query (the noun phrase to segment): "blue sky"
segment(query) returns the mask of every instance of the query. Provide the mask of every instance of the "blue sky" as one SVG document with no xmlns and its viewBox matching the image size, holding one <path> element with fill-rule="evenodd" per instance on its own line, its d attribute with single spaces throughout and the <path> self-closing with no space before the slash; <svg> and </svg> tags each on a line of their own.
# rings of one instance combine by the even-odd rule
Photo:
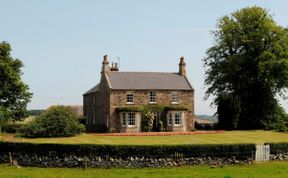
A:
<svg viewBox="0 0 288 178">
<path fill-rule="evenodd" d="M 204 84 L 204 72 L 202 60 L 205 56 L 205 51 L 212 45 L 213 37 L 210 33 L 215 27 L 218 18 L 244 7 L 256 5 L 269 9 L 270 13 L 274 15 L 275 22 L 283 26 L 288 26 L 288 1 L 282 0 L 219 0 L 215 1 L 209 0 L 147 0 L 143 1 L 123 0 L 119 1 L 115 0 L 48 0 L 0 0 L 0 41 L 7 41 L 13 46 L 12 56 L 20 59 L 25 63 L 23 79 L 29 86 L 34 95 L 32 101 L 29 105 L 29 109 L 42 109 L 54 104 L 82 104 L 82 94 L 99 82 L 101 64 L 103 55 L 108 54 L 110 61 L 117 61 L 117 57 L 121 59 L 120 71 L 151 71 L 178 72 L 179 57 L 184 55 L 187 65 L 188 76 L 195 89 L 195 113 L 200 114 L 213 114 L 216 109 L 210 107 L 211 100 L 203 101 L 205 89 Z M 281 101 L 282 105 L 288 109 L 288 101 Z"/>
</svg>

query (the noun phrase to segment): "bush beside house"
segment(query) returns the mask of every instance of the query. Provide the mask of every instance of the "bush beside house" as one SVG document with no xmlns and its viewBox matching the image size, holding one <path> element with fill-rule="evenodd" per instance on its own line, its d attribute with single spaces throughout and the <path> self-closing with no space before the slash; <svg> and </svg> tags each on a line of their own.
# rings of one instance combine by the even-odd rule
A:
<svg viewBox="0 0 288 178">
<path fill-rule="evenodd" d="M 79 134 L 85 131 L 85 129 L 84 125 L 80 124 L 76 114 L 70 107 L 62 106 L 52 106 L 42 113 L 36 119 L 20 129 L 20 132 L 24 134 L 24 136 L 29 137 L 62 137 L 75 136 L 73 135 Z"/>
</svg>

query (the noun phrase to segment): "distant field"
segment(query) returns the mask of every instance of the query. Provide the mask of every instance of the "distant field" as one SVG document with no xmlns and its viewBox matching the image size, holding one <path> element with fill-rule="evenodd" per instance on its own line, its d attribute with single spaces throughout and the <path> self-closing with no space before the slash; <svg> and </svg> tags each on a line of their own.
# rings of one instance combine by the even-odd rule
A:
<svg viewBox="0 0 288 178">
<path fill-rule="evenodd" d="M 15 137 L 15 135 L 8 134 L 4 134 L 0 135 L 0 140 L 20 142 L 46 143 L 57 143 L 76 144 L 80 144 L 84 143 L 89 144 L 104 144 L 127 145 L 154 145 L 167 144 L 171 145 L 180 144 L 219 144 L 242 143 L 251 143 L 262 144 L 266 142 L 288 142 L 288 134 L 270 131 L 225 131 L 224 133 L 210 134 L 188 135 L 159 136 L 98 136 L 91 134 L 82 134 L 75 137 L 61 138 L 39 138 L 35 139 L 21 138 Z"/>
<path fill-rule="evenodd" d="M 209 177 L 218 178 L 233 178 L 237 177 L 254 178 L 287 178 L 288 172 L 288 162 L 270 162 L 266 163 L 253 165 L 243 165 L 225 166 L 222 168 L 212 168 L 205 166 L 186 167 L 162 168 L 125 169 L 121 169 L 117 168 L 113 169 L 88 169 L 86 170 L 78 168 L 71 169 L 67 168 L 20 168 L 10 167 L 6 165 L 0 165 L 0 177 L 7 178 L 73 178 L 115 178 L 113 177 L 122 178 L 181 178 L 200 177 L 211 178 Z"/>
</svg>

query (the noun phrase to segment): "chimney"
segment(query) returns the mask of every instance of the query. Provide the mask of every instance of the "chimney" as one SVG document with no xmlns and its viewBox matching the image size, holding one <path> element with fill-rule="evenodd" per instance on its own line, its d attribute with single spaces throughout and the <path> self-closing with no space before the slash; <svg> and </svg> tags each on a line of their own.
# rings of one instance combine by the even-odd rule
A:
<svg viewBox="0 0 288 178">
<path fill-rule="evenodd" d="M 110 69 L 112 71 L 119 71 L 118 66 L 118 64 L 113 62 L 112 61 L 112 65 Z"/>
<path fill-rule="evenodd" d="M 102 65 L 102 73 L 105 73 L 107 74 L 111 71 L 110 70 L 109 64 L 108 57 L 107 55 L 104 55 Z"/>
<path fill-rule="evenodd" d="M 179 75 L 184 76 L 186 76 L 186 63 L 184 62 L 184 58 L 183 55 L 180 59 L 179 68 Z"/>
</svg>

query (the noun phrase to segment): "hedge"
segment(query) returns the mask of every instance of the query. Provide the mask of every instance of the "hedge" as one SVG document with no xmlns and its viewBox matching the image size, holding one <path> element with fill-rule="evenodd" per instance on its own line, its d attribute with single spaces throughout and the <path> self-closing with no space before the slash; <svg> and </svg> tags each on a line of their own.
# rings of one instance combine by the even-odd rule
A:
<svg viewBox="0 0 288 178">
<path fill-rule="evenodd" d="M 283 142 L 281 143 L 265 143 L 265 145 L 270 145 L 270 152 L 271 154 L 284 153 L 288 153 L 288 142 Z"/>
<path fill-rule="evenodd" d="M 129 156 L 138 157 L 173 157 L 173 155 L 181 155 L 181 157 L 229 157 L 234 156 L 244 158 L 251 157 L 253 151 L 255 153 L 255 144 L 241 144 L 203 145 L 144 145 L 146 146 L 138 145 L 106 145 L 84 144 L 46 144 L 26 143 L 0 142 L 0 153 L 7 152 L 27 154 L 33 154 L 46 156 L 52 154 L 58 156 L 70 155 L 81 156 L 98 156 L 131 157 Z"/>
<path fill-rule="evenodd" d="M 16 133 L 21 127 L 25 125 L 24 123 L 6 123 L 1 126 L 2 132 L 9 133 Z"/>
</svg>

